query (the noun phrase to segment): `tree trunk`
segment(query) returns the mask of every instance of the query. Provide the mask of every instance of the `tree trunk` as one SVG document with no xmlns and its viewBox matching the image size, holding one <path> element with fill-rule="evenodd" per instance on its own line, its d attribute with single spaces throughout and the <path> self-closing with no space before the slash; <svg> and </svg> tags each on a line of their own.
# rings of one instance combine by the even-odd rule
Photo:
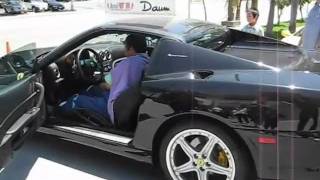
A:
<svg viewBox="0 0 320 180">
<path fill-rule="evenodd" d="M 207 20 L 207 12 L 205 0 L 202 0 L 203 4 L 204 13 L 205 19 L 206 22 Z"/>
<path fill-rule="evenodd" d="M 246 0 L 246 10 L 247 12 L 249 8 L 250 10 L 249 4 L 249 0 Z"/>
<path fill-rule="evenodd" d="M 300 19 L 304 21 L 303 12 L 303 6 L 300 5 L 299 8 L 301 17 L 302 18 Z"/>
<path fill-rule="evenodd" d="M 274 0 L 270 0 L 270 6 L 268 19 L 266 33 L 267 36 L 272 36 L 272 32 L 274 20 L 274 16 L 275 12 L 276 1 Z"/>
<path fill-rule="evenodd" d="M 188 19 L 192 18 L 191 17 L 191 1 L 193 0 L 188 0 Z"/>
<path fill-rule="evenodd" d="M 280 13 L 280 9 L 278 5 L 277 7 L 277 24 L 280 25 L 280 17 L 281 19 Z"/>
<path fill-rule="evenodd" d="M 251 7 L 253 8 L 257 8 L 258 10 L 258 0 L 252 0 L 252 4 Z"/>
<path fill-rule="evenodd" d="M 236 16 L 236 20 L 240 20 L 241 4 L 242 0 L 239 0 L 237 8 Z"/>
<path fill-rule="evenodd" d="M 71 11 L 72 11 L 76 10 L 74 8 L 74 0 L 71 0 Z"/>
<path fill-rule="evenodd" d="M 240 0 L 228 0 L 228 21 L 235 21 L 236 19 L 237 8 L 239 1 Z"/>
<path fill-rule="evenodd" d="M 290 19 L 289 30 L 292 34 L 293 33 L 296 31 L 296 21 L 298 8 L 299 2 L 299 0 L 291 0 L 291 14 Z"/>
</svg>

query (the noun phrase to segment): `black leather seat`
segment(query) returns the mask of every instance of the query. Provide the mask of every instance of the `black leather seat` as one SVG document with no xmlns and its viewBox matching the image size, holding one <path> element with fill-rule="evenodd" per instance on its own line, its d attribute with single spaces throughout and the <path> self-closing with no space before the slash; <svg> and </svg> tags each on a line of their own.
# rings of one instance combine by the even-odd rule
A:
<svg viewBox="0 0 320 180">
<path fill-rule="evenodd" d="M 84 121 L 92 125 L 96 126 L 109 127 L 113 127 L 120 130 L 127 131 L 131 131 L 135 129 L 137 124 L 138 112 L 140 106 L 142 102 L 142 98 L 140 90 L 140 87 L 137 86 L 129 88 L 125 91 L 121 93 L 121 94 L 113 104 L 114 110 L 114 126 L 109 119 L 107 119 L 102 115 L 89 109 L 76 109 L 73 113 Z"/>
<path fill-rule="evenodd" d="M 129 131 L 133 130 L 136 128 L 139 108 L 142 102 L 142 98 L 139 85 L 134 87 L 130 87 L 120 95 L 114 103 L 113 105 L 114 113 L 114 122 L 115 128 L 122 130 Z"/>
</svg>

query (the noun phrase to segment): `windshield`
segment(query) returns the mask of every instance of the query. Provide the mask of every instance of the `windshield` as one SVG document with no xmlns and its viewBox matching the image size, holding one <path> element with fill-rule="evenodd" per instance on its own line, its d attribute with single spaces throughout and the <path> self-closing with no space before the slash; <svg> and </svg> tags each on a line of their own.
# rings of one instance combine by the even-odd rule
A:
<svg viewBox="0 0 320 180">
<path fill-rule="evenodd" d="M 20 1 L 16 0 L 11 0 L 7 1 L 9 4 L 19 4 Z"/>
<path fill-rule="evenodd" d="M 90 40 L 85 43 L 85 45 L 94 44 L 104 44 L 119 45 L 123 45 L 123 43 L 128 35 L 126 34 L 110 33 L 112 34 L 108 34 L 100 36 L 99 36 Z"/>
</svg>

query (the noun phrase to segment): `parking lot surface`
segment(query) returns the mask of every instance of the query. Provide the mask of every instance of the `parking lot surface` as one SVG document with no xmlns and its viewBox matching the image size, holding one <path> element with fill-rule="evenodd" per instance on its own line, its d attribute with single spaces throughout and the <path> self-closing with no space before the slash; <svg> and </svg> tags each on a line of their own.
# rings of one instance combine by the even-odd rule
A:
<svg viewBox="0 0 320 180">
<path fill-rule="evenodd" d="M 80 180 L 84 179 L 87 180 L 162 180 L 164 179 L 160 172 L 152 166 L 148 164 L 138 162 L 119 156 L 92 148 L 87 147 L 50 136 L 39 133 L 30 138 L 19 151 L 15 153 L 14 159 L 10 162 L 8 166 L 0 175 L 0 180 L 64 180 L 69 180 L 73 179 Z"/>
<path fill-rule="evenodd" d="M 48 47 L 57 46 L 78 34 L 90 28 L 116 19 L 136 16 L 140 15 L 112 15 L 105 12 L 105 8 L 103 1 L 97 0 L 93 1 L 75 2 L 75 11 L 68 10 L 60 12 L 50 12 L 52 11 L 37 13 L 30 12 L 26 14 L 8 15 L 3 14 L 3 9 L 0 9 L 0 57 L 6 53 L 6 42 L 9 42 L 11 51 L 34 42 L 36 47 Z"/>
</svg>

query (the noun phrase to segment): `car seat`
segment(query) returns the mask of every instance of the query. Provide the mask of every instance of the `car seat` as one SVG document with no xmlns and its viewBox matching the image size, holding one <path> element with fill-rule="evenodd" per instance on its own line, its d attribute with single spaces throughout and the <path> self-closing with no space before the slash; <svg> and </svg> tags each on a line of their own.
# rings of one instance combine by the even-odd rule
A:
<svg viewBox="0 0 320 180">
<path fill-rule="evenodd" d="M 114 113 L 114 124 L 115 128 L 126 131 L 130 131 L 135 129 L 137 124 L 138 115 L 138 111 L 143 99 L 141 95 L 140 88 L 140 86 L 134 86 L 136 87 L 131 87 L 124 91 L 115 101 L 113 105 Z"/>
</svg>

